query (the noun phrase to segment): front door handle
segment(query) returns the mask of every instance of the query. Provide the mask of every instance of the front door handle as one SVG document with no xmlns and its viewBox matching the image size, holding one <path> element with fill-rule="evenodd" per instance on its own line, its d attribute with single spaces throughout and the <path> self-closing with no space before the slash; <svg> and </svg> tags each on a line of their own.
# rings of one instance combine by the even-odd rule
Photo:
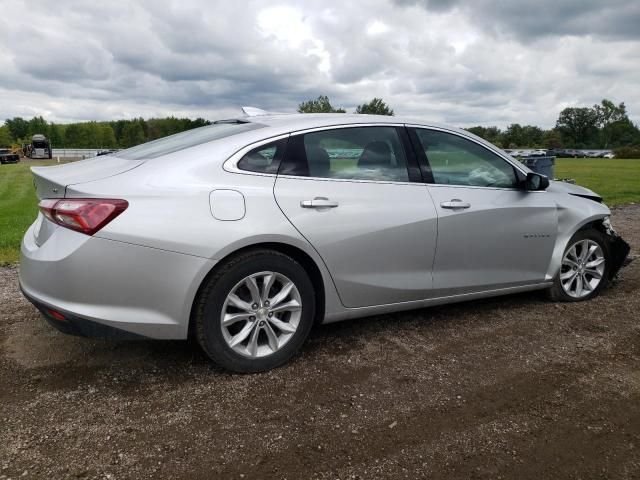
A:
<svg viewBox="0 0 640 480">
<path fill-rule="evenodd" d="M 332 201 L 325 197 L 316 197 L 312 200 L 304 200 L 299 203 L 302 208 L 334 208 L 339 206 L 338 201 Z"/>
<path fill-rule="evenodd" d="M 453 200 L 447 202 L 443 202 L 440 204 L 442 208 L 449 209 L 465 209 L 470 208 L 471 204 L 467 202 L 463 202 L 462 200 L 458 199 L 451 199 Z"/>
</svg>

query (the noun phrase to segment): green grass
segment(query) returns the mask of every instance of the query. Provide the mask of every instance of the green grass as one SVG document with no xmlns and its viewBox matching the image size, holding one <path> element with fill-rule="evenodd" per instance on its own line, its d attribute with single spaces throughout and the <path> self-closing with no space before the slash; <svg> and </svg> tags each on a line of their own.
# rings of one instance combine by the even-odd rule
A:
<svg viewBox="0 0 640 480">
<path fill-rule="evenodd" d="M 575 180 L 576 184 L 586 187 L 601 195 L 608 206 L 640 202 L 640 159 L 590 159 L 556 159 L 555 172 L 555 178 L 570 178 Z"/>
<path fill-rule="evenodd" d="M 32 166 L 49 165 L 56 164 L 55 160 L 38 161 L 34 160 L 22 160 L 19 164 L 0 165 L 0 264 L 17 261 L 19 257 L 19 251 L 21 239 L 27 229 L 37 216 L 37 199 L 31 173 L 29 169 Z"/>
<path fill-rule="evenodd" d="M 21 238 L 25 231 L 34 220 L 37 214 L 37 200 L 29 166 L 55 164 L 55 161 L 38 161 L 25 160 L 15 165 L 0 165 L 0 264 L 18 261 Z M 605 202 L 610 206 L 640 201 L 640 159 L 631 160 L 623 159 L 556 159 L 555 173 L 557 178 L 572 178 L 579 184 L 591 189 L 603 196 Z"/>
</svg>

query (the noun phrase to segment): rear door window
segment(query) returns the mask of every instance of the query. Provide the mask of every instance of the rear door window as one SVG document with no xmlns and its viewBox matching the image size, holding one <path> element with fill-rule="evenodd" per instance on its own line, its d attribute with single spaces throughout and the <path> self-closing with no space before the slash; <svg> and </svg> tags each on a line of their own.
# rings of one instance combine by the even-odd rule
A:
<svg viewBox="0 0 640 480">
<path fill-rule="evenodd" d="M 406 156 L 396 128 L 391 126 L 382 126 L 378 127 L 357 127 L 329 129 L 291 137 L 288 156 L 279 174 L 331 179 L 345 179 L 379 181 L 395 181 L 404 182 L 409 181 Z"/>
</svg>

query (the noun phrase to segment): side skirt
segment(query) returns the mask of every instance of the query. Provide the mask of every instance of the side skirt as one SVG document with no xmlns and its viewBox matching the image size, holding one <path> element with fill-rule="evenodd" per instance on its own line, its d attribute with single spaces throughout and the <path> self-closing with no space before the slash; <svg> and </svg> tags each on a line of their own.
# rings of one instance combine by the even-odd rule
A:
<svg viewBox="0 0 640 480">
<path fill-rule="evenodd" d="M 380 314 L 397 312 L 446 304 L 455 303 L 484 298 L 544 289 L 551 287 L 553 282 L 543 282 L 534 284 L 496 289 L 470 293 L 439 297 L 423 300 L 366 307 L 352 308 L 333 314 L 327 315 L 322 323 L 326 324 L 351 319 L 358 318 Z"/>
</svg>

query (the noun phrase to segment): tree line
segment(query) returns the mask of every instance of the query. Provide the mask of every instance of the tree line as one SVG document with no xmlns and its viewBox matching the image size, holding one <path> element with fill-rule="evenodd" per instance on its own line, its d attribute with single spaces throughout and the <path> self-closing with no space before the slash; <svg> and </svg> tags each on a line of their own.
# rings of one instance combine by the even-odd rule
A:
<svg viewBox="0 0 640 480">
<path fill-rule="evenodd" d="M 494 126 L 476 126 L 467 128 L 467 130 L 502 148 L 538 148 L 557 149 L 561 148 L 578 149 L 618 149 L 622 147 L 640 147 L 640 129 L 630 120 L 624 103 L 616 104 L 610 100 L 604 98 L 600 104 L 596 104 L 591 107 L 568 107 L 561 111 L 554 128 L 545 129 L 532 125 L 511 124 L 504 130 Z M 345 109 L 333 107 L 327 96 L 320 96 L 316 99 L 299 104 L 298 111 L 304 113 L 346 113 Z M 383 115 L 394 115 L 393 111 L 381 98 L 374 98 L 371 102 L 359 105 L 353 113 L 365 113 Z"/>
<path fill-rule="evenodd" d="M 39 116 L 28 120 L 18 117 L 7 119 L 0 129 L 0 146 L 19 145 L 31 143 L 31 137 L 35 134 L 42 134 L 49 138 L 53 148 L 97 148 L 112 149 L 127 148 L 166 136 L 210 124 L 210 121 L 200 118 L 195 119 L 170 117 L 164 118 L 152 118 L 148 119 L 138 118 L 128 120 L 79 122 L 64 124 L 47 122 L 43 117 Z"/>
<path fill-rule="evenodd" d="M 545 129 L 532 125 L 511 124 L 505 130 L 494 126 L 473 126 L 467 130 L 502 148 L 541 148 L 616 149 L 625 148 L 637 151 L 640 147 L 640 129 L 630 120 L 624 103 L 617 104 L 604 98 L 601 103 L 588 107 L 568 107 L 561 111 L 554 128 Z M 200 118 L 194 120 L 174 117 L 109 121 L 96 121 L 62 124 L 49 122 L 40 116 L 28 120 L 18 117 L 7 119 L 0 129 L 0 146 L 30 143 L 32 134 L 41 133 L 49 138 L 54 148 L 125 148 L 183 131 L 210 124 L 210 121 Z M 333 106 L 327 96 L 323 95 L 298 104 L 298 113 L 346 113 L 345 109 Z M 394 115 L 394 110 L 379 97 L 356 107 L 354 113 L 363 114 Z"/>
</svg>

